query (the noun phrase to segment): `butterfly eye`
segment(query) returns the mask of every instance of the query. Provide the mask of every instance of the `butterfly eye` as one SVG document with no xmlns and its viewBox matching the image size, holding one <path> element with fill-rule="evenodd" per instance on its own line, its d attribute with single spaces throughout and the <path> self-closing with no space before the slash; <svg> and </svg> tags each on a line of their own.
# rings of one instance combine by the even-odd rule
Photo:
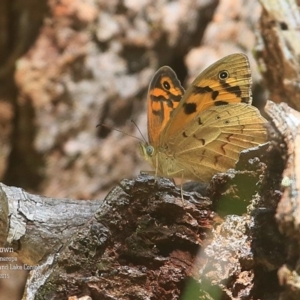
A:
<svg viewBox="0 0 300 300">
<path fill-rule="evenodd" d="M 149 144 L 146 148 L 146 152 L 148 156 L 152 157 L 154 152 L 154 148 L 150 145 Z"/>
<path fill-rule="evenodd" d="M 167 90 L 170 90 L 171 87 L 168 81 L 164 81 L 163 83 L 163 87 Z"/>
<path fill-rule="evenodd" d="M 226 80 L 229 76 L 229 72 L 225 70 L 221 71 L 220 71 L 218 76 L 221 81 L 222 81 Z"/>
</svg>

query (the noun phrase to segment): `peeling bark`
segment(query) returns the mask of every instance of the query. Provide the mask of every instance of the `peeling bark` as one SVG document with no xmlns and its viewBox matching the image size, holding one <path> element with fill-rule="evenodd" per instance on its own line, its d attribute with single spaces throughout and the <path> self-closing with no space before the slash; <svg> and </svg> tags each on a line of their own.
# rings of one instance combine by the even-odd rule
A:
<svg viewBox="0 0 300 300">
<path fill-rule="evenodd" d="M 256 56 L 257 60 L 260 65 L 260 69 L 264 78 L 264 82 L 270 93 L 270 99 L 277 103 L 284 102 L 296 109 L 300 110 L 300 83 L 299 81 L 300 67 L 299 59 L 300 55 L 300 34 L 299 30 L 300 24 L 299 1 L 293 0 L 260 0 L 263 10 L 260 22 L 260 38 L 256 50 Z"/>
<path fill-rule="evenodd" d="M 45 260 L 48 255 L 56 252 L 65 244 L 65 240 L 69 238 L 94 215 L 95 211 L 99 208 L 101 201 L 90 201 L 62 200 L 38 196 L 30 194 L 19 188 L 5 186 L 1 184 L 1 231 L 1 245 L 8 246 L 13 246 L 14 250 L 18 253 L 18 257 L 25 263 L 29 265 L 37 265 L 41 260 Z"/>
<path fill-rule="evenodd" d="M 294 110 L 283 103 L 279 107 L 269 102 L 267 108 L 277 129 L 284 138 L 287 147 L 286 162 L 281 184 L 283 191 L 282 196 L 277 208 L 276 217 L 279 229 L 287 238 L 285 245 L 285 251 L 287 254 L 284 261 L 278 272 L 279 281 L 281 285 L 285 286 L 285 290 L 282 294 L 280 299 L 299 299 L 300 295 L 300 291 L 298 283 L 300 278 L 298 269 L 299 261 L 300 239 L 300 195 L 299 197 L 300 186 L 300 113 Z"/>
</svg>

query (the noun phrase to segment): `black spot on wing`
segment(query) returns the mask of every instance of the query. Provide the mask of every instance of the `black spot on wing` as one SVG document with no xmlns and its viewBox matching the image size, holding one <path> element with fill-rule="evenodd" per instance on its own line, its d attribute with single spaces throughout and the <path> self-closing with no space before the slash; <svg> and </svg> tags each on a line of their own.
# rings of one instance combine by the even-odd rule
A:
<svg viewBox="0 0 300 300">
<path fill-rule="evenodd" d="M 219 100 L 219 101 L 214 102 L 215 107 L 216 106 L 227 105 L 228 103 L 229 102 Z"/>
<path fill-rule="evenodd" d="M 199 116 L 198 121 L 199 126 L 200 125 L 203 125 L 201 118 Z"/>
<path fill-rule="evenodd" d="M 213 91 L 212 94 L 212 99 L 214 100 L 218 97 L 219 93 L 219 91 Z"/>
<path fill-rule="evenodd" d="M 227 143 L 226 143 L 225 143 L 220 146 L 222 147 L 220 147 L 224 155 L 226 155 L 225 145 L 226 147 Z"/>
<path fill-rule="evenodd" d="M 189 136 L 184 132 L 182 133 L 183 137 L 187 138 Z"/>
<path fill-rule="evenodd" d="M 213 92 L 213 89 L 212 89 L 208 86 L 203 87 L 199 86 L 193 86 L 193 93 L 196 94 L 203 94 Z"/>
<path fill-rule="evenodd" d="M 251 94 L 249 97 L 242 97 L 241 100 L 242 103 L 247 103 L 248 104 L 249 103 L 249 99 L 253 98 L 251 96 L 250 98 Z"/>
<path fill-rule="evenodd" d="M 188 115 L 196 112 L 197 111 L 197 107 L 196 103 L 190 102 L 192 103 L 184 103 L 184 106 L 183 104 L 185 114 L 189 114 Z"/>
<path fill-rule="evenodd" d="M 197 140 L 200 141 L 203 146 L 204 146 L 206 142 L 204 138 L 200 138 L 195 135 L 192 136 Z"/>
<path fill-rule="evenodd" d="M 172 98 L 167 98 L 162 95 L 156 96 L 152 94 L 150 97 L 151 97 L 151 101 L 154 102 L 159 103 L 160 108 L 156 110 L 152 109 L 152 113 L 156 116 L 159 116 L 161 121 L 162 122 L 164 118 L 165 114 L 163 102 L 164 103 L 168 106 L 167 107 L 171 108 L 170 116 L 172 114 L 174 106 L 174 102 L 178 102 L 180 101 L 182 97 L 180 95 L 178 96 L 174 95 L 170 93 L 166 93 L 169 95 L 167 96 Z"/>
<path fill-rule="evenodd" d="M 228 92 L 232 94 L 234 94 L 238 97 L 241 97 L 242 92 L 240 88 L 238 87 L 240 86 L 232 86 L 225 82 L 220 81 L 220 83 L 224 89 Z"/>
<path fill-rule="evenodd" d="M 166 91 L 167 89 L 167 91 L 170 90 L 171 87 L 168 81 L 164 81 L 163 84 L 162 84 Z"/>
<path fill-rule="evenodd" d="M 151 101 L 155 102 L 166 103 L 167 106 L 171 108 L 173 108 L 174 107 L 173 102 L 178 102 L 180 101 L 182 97 L 179 95 L 177 96 L 173 94 L 167 92 L 168 96 L 167 98 L 161 95 L 160 96 L 156 96 L 152 94 L 151 97 Z"/>
<path fill-rule="evenodd" d="M 235 136 L 233 135 L 235 134 L 230 134 L 225 138 L 229 141 L 227 142 L 231 142 L 231 137 Z"/>
<path fill-rule="evenodd" d="M 164 111 L 164 107 L 162 103 L 162 99 L 161 101 L 160 98 L 165 99 L 165 98 L 161 96 L 157 97 L 156 97 L 152 95 L 151 96 L 151 101 L 156 102 L 158 102 L 160 107 L 159 109 L 153 109 L 152 107 L 152 111 L 153 115 L 154 115 L 159 117 L 161 122 L 163 122 L 165 112 Z"/>
<path fill-rule="evenodd" d="M 182 95 L 175 95 L 171 93 L 169 93 L 170 100 L 171 99 L 173 100 L 170 102 L 180 102 L 181 98 L 182 100 Z"/>
<path fill-rule="evenodd" d="M 168 107 L 173 108 L 173 103 L 174 102 L 170 101 L 170 99 L 166 98 L 163 96 L 157 96 L 151 95 L 151 101 L 156 102 L 162 103 L 165 102 Z"/>
</svg>

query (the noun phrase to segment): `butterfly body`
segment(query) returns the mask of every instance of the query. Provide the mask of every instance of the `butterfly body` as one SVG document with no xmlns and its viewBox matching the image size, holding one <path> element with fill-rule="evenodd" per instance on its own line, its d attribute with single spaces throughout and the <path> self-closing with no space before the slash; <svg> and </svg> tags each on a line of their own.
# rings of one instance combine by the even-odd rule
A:
<svg viewBox="0 0 300 300">
<path fill-rule="evenodd" d="M 149 86 L 148 99 L 148 127 L 149 143 L 141 145 L 141 151 L 143 156 L 154 168 L 156 175 L 171 177 L 177 177 L 204 182 L 208 182 L 214 174 L 225 171 L 234 166 L 242 150 L 259 145 L 267 141 L 267 135 L 265 125 L 266 121 L 255 107 L 251 106 L 251 75 L 247 57 L 242 54 L 233 54 L 222 59 L 209 67 L 197 77 L 185 93 L 173 70 L 165 66 L 158 70 Z"/>
</svg>

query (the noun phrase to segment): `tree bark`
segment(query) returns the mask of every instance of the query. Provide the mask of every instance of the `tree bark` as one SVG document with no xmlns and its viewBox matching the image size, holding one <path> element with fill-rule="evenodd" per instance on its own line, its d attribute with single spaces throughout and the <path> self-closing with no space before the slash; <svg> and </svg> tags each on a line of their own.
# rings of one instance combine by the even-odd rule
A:
<svg viewBox="0 0 300 300">
<path fill-rule="evenodd" d="M 300 24 L 299 1 L 293 0 L 260 0 L 263 9 L 260 21 L 260 30 L 258 43 L 256 49 L 256 57 L 259 64 L 264 79 L 264 83 L 270 92 L 270 99 L 277 103 L 286 102 L 292 107 L 298 110 L 300 109 L 300 85 L 299 80 L 300 66 L 299 62 L 300 52 L 300 34 L 299 30 Z"/>
</svg>

